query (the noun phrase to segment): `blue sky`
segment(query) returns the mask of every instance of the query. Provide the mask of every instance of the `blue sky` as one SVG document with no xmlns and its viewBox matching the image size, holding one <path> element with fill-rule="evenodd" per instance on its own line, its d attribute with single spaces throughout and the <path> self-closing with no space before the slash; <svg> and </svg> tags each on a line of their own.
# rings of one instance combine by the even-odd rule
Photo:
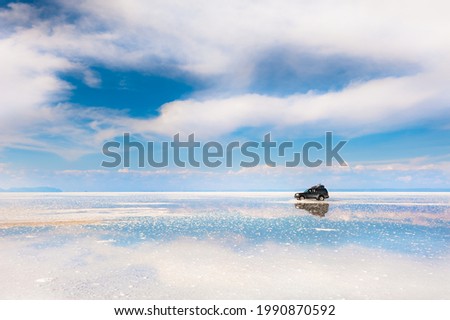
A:
<svg viewBox="0 0 450 320">
<path fill-rule="evenodd" d="M 341 1 L 280 1 L 268 0 L 256 3 L 236 1 L 107 1 L 95 0 L 73 3 L 66 0 L 0 2 L 0 123 L 3 133 L 0 143 L 0 188 L 51 186 L 67 191 L 278 190 L 296 190 L 321 182 L 333 189 L 433 188 L 450 190 L 450 95 L 448 89 L 450 63 L 449 5 L 444 1 L 397 1 L 393 3 Z M 323 141 L 326 131 L 332 131 L 336 140 L 349 141 L 341 152 L 349 167 L 302 167 L 292 168 L 259 166 L 255 168 L 175 168 L 103 168 L 102 144 L 108 141 L 120 141 L 124 132 L 131 132 L 133 139 L 144 141 L 169 141 L 176 132 L 185 136 L 194 132 L 199 142 L 261 141 L 268 131 L 277 142 L 292 141 L 299 146 L 308 141 Z"/>
</svg>

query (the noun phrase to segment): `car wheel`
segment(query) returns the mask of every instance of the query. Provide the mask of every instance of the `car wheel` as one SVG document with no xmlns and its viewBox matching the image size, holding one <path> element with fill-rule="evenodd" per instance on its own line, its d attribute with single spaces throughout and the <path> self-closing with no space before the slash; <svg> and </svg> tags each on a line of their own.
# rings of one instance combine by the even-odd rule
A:
<svg viewBox="0 0 450 320">
<path fill-rule="evenodd" d="M 299 199 L 300 200 L 305 200 L 305 197 L 304 196 L 300 196 Z"/>
<path fill-rule="evenodd" d="M 324 200 L 324 196 L 320 195 L 318 198 L 319 201 L 323 201 Z"/>
</svg>

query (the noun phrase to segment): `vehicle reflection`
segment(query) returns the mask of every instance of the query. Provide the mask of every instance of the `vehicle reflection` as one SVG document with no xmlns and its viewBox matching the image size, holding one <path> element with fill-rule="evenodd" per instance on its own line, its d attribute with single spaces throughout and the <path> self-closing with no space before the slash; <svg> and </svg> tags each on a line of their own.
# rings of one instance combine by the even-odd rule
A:
<svg viewBox="0 0 450 320">
<path fill-rule="evenodd" d="M 313 215 L 321 217 L 321 218 L 325 216 L 329 209 L 329 203 L 319 202 L 317 203 L 296 203 L 295 206 L 298 209 L 304 210 L 308 212 Z"/>
</svg>

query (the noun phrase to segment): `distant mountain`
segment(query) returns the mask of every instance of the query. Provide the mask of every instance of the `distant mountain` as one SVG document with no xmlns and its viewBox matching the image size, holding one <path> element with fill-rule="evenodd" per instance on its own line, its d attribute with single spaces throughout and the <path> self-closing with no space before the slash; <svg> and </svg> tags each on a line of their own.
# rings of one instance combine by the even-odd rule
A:
<svg viewBox="0 0 450 320">
<path fill-rule="evenodd" d="M 0 187 L 0 192 L 62 192 L 62 190 L 57 188 L 52 187 L 48 187 L 42 186 L 44 187 L 21 187 L 17 188 L 1 189 Z"/>
</svg>

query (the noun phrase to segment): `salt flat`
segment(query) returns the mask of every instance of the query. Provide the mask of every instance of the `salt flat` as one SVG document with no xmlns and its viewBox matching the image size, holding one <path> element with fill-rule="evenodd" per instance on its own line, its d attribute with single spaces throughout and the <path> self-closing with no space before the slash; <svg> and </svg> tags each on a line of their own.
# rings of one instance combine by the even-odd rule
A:
<svg viewBox="0 0 450 320">
<path fill-rule="evenodd" d="M 329 202 L 295 201 L 292 193 L 0 193 L 0 244 L 2 255 L 0 262 L 0 298 L 5 299 L 342 299 L 449 299 L 450 253 L 450 193 L 331 193 Z"/>
</svg>

